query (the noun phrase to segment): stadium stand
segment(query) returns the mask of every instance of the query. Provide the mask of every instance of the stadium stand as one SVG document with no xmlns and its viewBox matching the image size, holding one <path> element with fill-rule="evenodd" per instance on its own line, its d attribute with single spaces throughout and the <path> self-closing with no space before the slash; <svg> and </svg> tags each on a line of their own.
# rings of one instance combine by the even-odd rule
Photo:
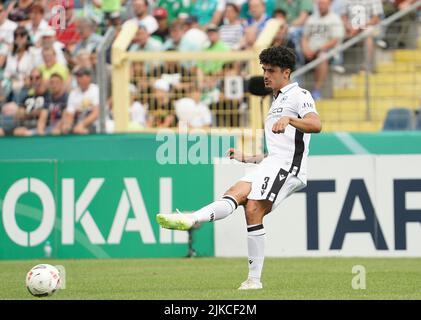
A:
<svg viewBox="0 0 421 320">
<path fill-rule="evenodd" d="M 365 32 L 352 33 L 352 7 L 358 0 L 336 1 L 305 1 L 301 19 L 292 14 L 292 9 L 279 2 L 256 0 L 228 2 L 213 0 L 206 10 L 199 5 L 183 5 L 178 12 L 164 1 L 150 2 L 143 0 L 122 1 L 21 0 L 17 1 L 3 1 L 0 5 L 0 102 L 7 127 L 0 130 L 1 135 L 14 135 L 17 128 L 26 127 L 25 135 L 42 135 L 46 132 L 38 125 L 42 108 L 48 111 L 50 120 L 52 111 L 65 120 L 52 119 L 52 124 L 67 121 L 68 131 L 50 127 L 48 132 L 59 134 L 88 132 L 74 129 L 79 119 L 89 115 L 99 102 L 103 107 L 99 119 L 106 121 L 105 132 L 142 131 L 163 127 L 177 127 L 180 123 L 176 108 L 177 102 L 182 99 L 199 107 L 206 120 L 197 121 L 195 127 L 261 127 L 262 115 L 260 100 L 249 95 L 246 89 L 248 78 L 262 73 L 256 59 L 257 52 L 271 44 L 289 46 L 298 53 L 299 68 L 305 67 L 305 63 L 320 57 L 345 41 L 359 36 Z M 368 12 L 372 12 L 368 24 L 373 27 L 403 11 L 403 16 L 380 28 L 378 32 L 362 38 L 357 44 L 335 56 L 331 61 L 297 79 L 305 87 L 313 91 L 318 101 L 318 110 L 323 120 L 325 131 L 380 131 L 388 110 L 393 106 L 400 105 L 415 110 L 420 104 L 421 72 L 421 40 L 417 42 L 420 23 L 416 13 L 415 0 L 399 1 L 376 1 Z M 49 71 L 42 70 L 44 86 L 49 89 L 47 74 L 57 73 L 65 79 L 65 94 L 81 86 L 79 80 L 98 85 L 99 92 L 107 92 L 105 101 L 83 95 L 78 105 L 67 112 L 67 105 L 61 102 L 60 113 L 52 101 L 50 89 L 43 97 L 44 101 L 35 106 L 31 91 L 34 87 L 30 75 L 34 69 L 48 64 Z M 116 40 L 124 27 L 127 45 L 124 49 L 106 48 L 106 65 L 97 60 L 98 51 L 112 26 L 115 31 Z M 100 132 L 100 127 L 96 115 L 89 133 Z M 333 37 L 318 34 L 325 23 Z M 121 108 L 128 119 L 120 124 L 118 112 Z M 43 61 L 46 53 L 55 56 L 53 62 Z M 130 73 L 128 77 L 119 69 L 122 62 Z M 135 25 L 131 36 L 126 26 L 129 21 Z M 341 31 L 335 32 L 335 25 L 346 30 L 344 40 Z M 97 69 L 106 70 L 98 80 Z M 91 71 L 77 73 L 82 67 Z M 105 76 L 112 84 L 104 85 Z M 266 27 L 276 21 L 276 27 Z M 326 11 L 330 18 L 324 21 Z M 188 55 L 194 52 L 196 60 Z M 120 49 L 120 55 L 112 55 Z"/>
<path fill-rule="evenodd" d="M 383 128 L 384 131 L 401 130 L 412 130 L 414 126 L 414 116 L 413 111 L 407 108 L 391 108 L 387 113 Z"/>
<path fill-rule="evenodd" d="M 421 108 L 419 108 L 416 113 L 415 122 L 415 127 L 414 125 L 415 130 L 421 130 Z"/>
</svg>

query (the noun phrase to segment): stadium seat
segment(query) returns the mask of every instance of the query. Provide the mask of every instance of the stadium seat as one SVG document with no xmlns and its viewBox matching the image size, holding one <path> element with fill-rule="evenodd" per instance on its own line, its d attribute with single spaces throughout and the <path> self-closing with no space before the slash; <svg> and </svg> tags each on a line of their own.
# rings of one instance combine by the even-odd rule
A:
<svg viewBox="0 0 421 320">
<path fill-rule="evenodd" d="M 421 109 L 420 107 L 417 111 L 415 121 L 415 130 L 421 130 Z"/>
<path fill-rule="evenodd" d="M 383 127 L 383 131 L 404 130 L 413 130 L 413 110 L 406 108 L 395 107 L 397 108 L 391 108 L 388 112 L 385 119 Z"/>
</svg>

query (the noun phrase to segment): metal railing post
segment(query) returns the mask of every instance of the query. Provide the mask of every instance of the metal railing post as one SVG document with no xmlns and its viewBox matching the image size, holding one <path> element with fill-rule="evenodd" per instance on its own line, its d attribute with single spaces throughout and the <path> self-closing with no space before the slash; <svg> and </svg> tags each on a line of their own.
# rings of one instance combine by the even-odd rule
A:
<svg viewBox="0 0 421 320">
<path fill-rule="evenodd" d="M 373 67 L 373 62 L 371 61 L 372 57 L 370 55 L 370 49 L 367 41 L 364 41 L 364 47 L 365 69 L 365 93 L 366 115 L 366 119 L 367 121 L 371 120 L 371 104 L 370 85 L 370 74 L 371 70 Z"/>
<path fill-rule="evenodd" d="M 107 30 L 107 31 L 102 42 L 100 44 L 97 49 L 97 79 L 99 90 L 99 100 L 100 114 L 99 119 L 100 129 L 100 133 L 105 133 L 106 129 L 107 102 L 108 95 L 107 97 L 108 86 L 109 80 L 107 74 L 106 51 L 110 46 L 114 38 L 115 33 L 115 29 L 112 27 Z"/>
</svg>

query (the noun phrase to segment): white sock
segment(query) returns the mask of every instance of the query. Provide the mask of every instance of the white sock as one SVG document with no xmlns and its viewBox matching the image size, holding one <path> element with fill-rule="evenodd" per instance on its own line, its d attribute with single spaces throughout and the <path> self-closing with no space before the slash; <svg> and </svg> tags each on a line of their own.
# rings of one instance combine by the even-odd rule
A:
<svg viewBox="0 0 421 320">
<path fill-rule="evenodd" d="M 226 195 L 220 200 L 218 200 L 206 206 L 191 214 L 190 214 L 196 222 L 208 222 L 223 219 L 230 215 L 238 206 L 237 201 L 233 197 Z"/>
<path fill-rule="evenodd" d="M 262 223 L 258 225 L 247 225 L 248 237 L 248 252 L 249 272 L 248 277 L 256 281 L 260 281 L 264 260 L 264 252 L 266 235 L 265 234 L 265 230 Z"/>
</svg>

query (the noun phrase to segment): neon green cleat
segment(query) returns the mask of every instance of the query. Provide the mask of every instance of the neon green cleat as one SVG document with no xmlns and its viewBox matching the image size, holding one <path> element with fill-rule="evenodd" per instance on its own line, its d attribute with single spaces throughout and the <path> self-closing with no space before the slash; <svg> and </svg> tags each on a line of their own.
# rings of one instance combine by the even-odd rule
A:
<svg viewBox="0 0 421 320">
<path fill-rule="evenodd" d="M 175 213 L 173 214 L 159 214 L 156 216 L 156 220 L 161 227 L 168 229 L 181 230 L 185 231 L 190 229 L 195 225 L 195 221 L 190 217 L 185 214 Z"/>
</svg>

